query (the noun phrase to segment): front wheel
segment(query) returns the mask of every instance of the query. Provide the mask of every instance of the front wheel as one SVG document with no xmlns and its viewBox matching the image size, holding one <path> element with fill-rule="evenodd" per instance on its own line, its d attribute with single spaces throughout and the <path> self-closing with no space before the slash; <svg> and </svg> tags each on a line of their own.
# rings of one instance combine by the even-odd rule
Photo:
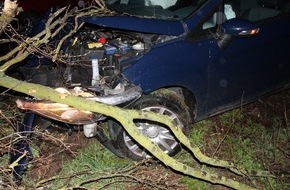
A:
<svg viewBox="0 0 290 190">
<path fill-rule="evenodd" d="M 166 93 L 166 94 L 157 93 L 152 95 L 145 96 L 135 103 L 135 104 L 132 108 L 134 109 L 153 112 L 169 116 L 173 120 L 175 124 L 179 125 L 184 133 L 188 136 L 189 130 L 189 125 L 191 122 L 191 120 L 188 107 L 183 103 L 181 98 L 177 96 L 173 91 L 171 94 Z M 179 152 L 181 148 L 179 142 L 171 132 L 168 127 L 160 123 L 149 121 L 144 120 L 136 121 L 136 125 L 141 132 L 153 142 L 159 146 L 164 152 L 171 156 L 172 156 Z M 113 142 L 116 148 L 129 158 L 136 160 L 139 160 L 151 157 L 150 153 L 141 146 L 130 136 L 126 133 L 121 125 L 114 121 L 109 121 L 110 130 Z"/>
</svg>

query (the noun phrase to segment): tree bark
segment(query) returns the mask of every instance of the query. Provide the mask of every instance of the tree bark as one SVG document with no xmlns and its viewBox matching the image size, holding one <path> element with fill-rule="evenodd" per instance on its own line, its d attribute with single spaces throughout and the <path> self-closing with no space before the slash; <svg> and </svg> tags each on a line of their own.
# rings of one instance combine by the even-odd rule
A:
<svg viewBox="0 0 290 190">
<path fill-rule="evenodd" d="M 201 162 L 212 165 L 217 165 L 226 168 L 234 168 L 234 166 L 225 161 L 220 161 L 203 155 L 199 149 L 190 145 L 189 140 L 182 132 L 179 127 L 174 125 L 173 121 L 169 117 L 155 113 L 124 109 L 114 106 L 110 106 L 93 101 L 87 100 L 83 98 L 70 95 L 65 96 L 55 90 L 41 85 L 20 81 L 6 75 L 2 72 L 0 72 L 0 86 L 1 86 L 41 99 L 47 99 L 52 101 L 69 105 L 78 109 L 90 111 L 112 117 L 119 121 L 128 133 L 130 135 L 140 144 L 150 152 L 158 159 L 166 165 L 177 171 L 178 171 L 190 176 L 207 181 L 211 183 L 224 185 L 236 189 L 255 189 L 247 185 L 231 179 L 219 175 L 208 169 L 198 170 L 182 163 L 169 156 L 165 153 L 155 144 L 146 137 L 138 130 L 133 121 L 136 119 L 142 119 L 160 122 L 170 127 L 173 133 L 177 136 L 180 141 L 184 143 Z"/>
<path fill-rule="evenodd" d="M 23 10 L 22 9 L 18 7 L 17 1 L 7 0 L 4 1 L 4 6 L 2 12 L 2 14 L 0 16 L 0 35 L 1 35 L 3 31 L 12 21 L 19 12 Z"/>
</svg>

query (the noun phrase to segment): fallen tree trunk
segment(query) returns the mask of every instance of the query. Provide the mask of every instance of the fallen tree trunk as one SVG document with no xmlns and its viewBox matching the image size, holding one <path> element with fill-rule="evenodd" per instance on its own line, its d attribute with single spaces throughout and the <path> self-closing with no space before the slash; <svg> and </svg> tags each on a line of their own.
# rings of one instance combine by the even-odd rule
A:
<svg viewBox="0 0 290 190">
<path fill-rule="evenodd" d="M 219 175 L 208 169 L 197 170 L 180 162 L 169 156 L 165 153 L 156 145 L 146 137 L 138 130 L 133 121 L 136 119 L 142 119 L 160 122 L 170 127 L 172 131 L 181 142 L 186 142 L 185 144 L 199 160 L 200 162 L 211 165 L 232 169 L 234 168 L 233 164 L 208 157 L 202 154 L 198 148 L 188 144 L 189 140 L 182 132 L 178 126 L 175 126 L 171 119 L 166 116 L 154 113 L 123 109 L 114 106 L 110 106 L 93 101 L 87 100 L 83 98 L 69 95 L 64 95 L 50 88 L 41 85 L 20 81 L 6 75 L 2 72 L 0 72 L 0 86 L 1 86 L 41 99 L 47 99 L 52 101 L 69 105 L 76 108 L 106 115 L 114 118 L 119 121 L 128 133 L 130 135 L 140 144 L 144 147 L 158 159 L 166 165 L 177 171 L 178 171 L 190 176 L 207 181 L 211 183 L 224 185 L 236 189 L 255 189 L 247 185 L 231 179 Z M 237 173 L 240 173 L 237 169 Z"/>
</svg>

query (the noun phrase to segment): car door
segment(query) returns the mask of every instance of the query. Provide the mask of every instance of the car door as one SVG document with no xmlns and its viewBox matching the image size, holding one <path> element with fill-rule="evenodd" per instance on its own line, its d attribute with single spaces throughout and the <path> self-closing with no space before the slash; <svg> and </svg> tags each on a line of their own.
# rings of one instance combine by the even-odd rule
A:
<svg viewBox="0 0 290 190">
<path fill-rule="evenodd" d="M 248 101 L 252 100 L 261 95 L 265 95 L 276 90 L 282 89 L 285 85 L 289 85 L 290 77 L 290 55 L 289 51 L 290 47 L 290 23 L 289 10 L 284 6 L 274 4 L 280 1 L 274 1 L 270 3 L 267 1 L 259 0 L 251 6 L 240 6 L 249 2 L 246 0 L 241 0 L 236 12 L 234 8 L 234 4 L 228 3 L 223 5 L 225 15 L 230 14 L 225 12 L 228 5 L 232 8 L 231 16 L 238 18 L 246 19 L 257 24 L 260 29 L 259 34 L 245 38 L 239 37 L 234 38 L 226 49 L 220 48 L 216 40 L 212 41 L 210 49 L 210 62 L 208 67 L 209 85 L 207 109 L 217 112 Z"/>
</svg>

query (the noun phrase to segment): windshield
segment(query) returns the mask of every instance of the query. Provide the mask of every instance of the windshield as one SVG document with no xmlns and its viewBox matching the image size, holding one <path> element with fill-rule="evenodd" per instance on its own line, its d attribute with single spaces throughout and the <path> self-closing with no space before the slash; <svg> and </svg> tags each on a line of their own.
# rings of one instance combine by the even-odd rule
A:
<svg viewBox="0 0 290 190">
<path fill-rule="evenodd" d="M 137 16 L 146 17 L 150 17 L 167 20 L 180 20 L 190 15 L 202 5 L 206 0 L 106 0 L 106 3 L 109 9 L 121 13 L 126 13 L 130 15 Z"/>
</svg>

